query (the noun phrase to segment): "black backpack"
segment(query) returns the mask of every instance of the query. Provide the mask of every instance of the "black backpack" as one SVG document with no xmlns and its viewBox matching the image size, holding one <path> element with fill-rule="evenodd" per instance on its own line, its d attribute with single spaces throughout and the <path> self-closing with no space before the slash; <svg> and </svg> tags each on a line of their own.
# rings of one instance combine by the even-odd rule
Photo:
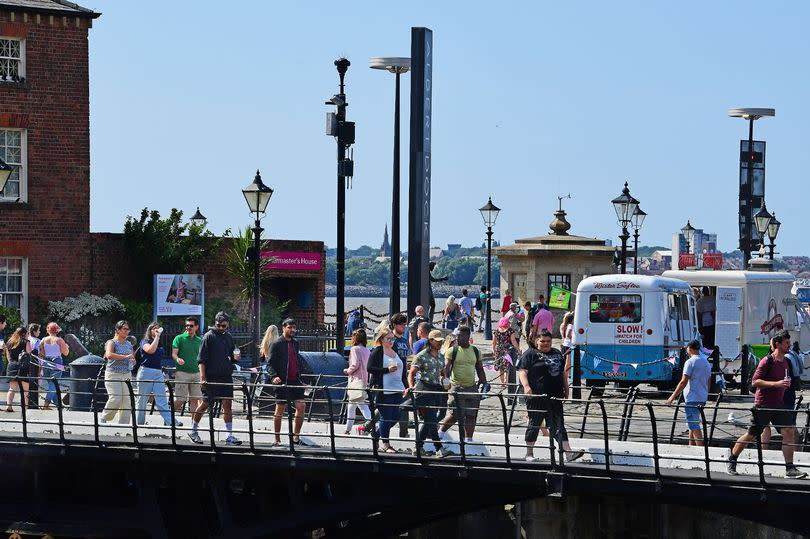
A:
<svg viewBox="0 0 810 539">
<path fill-rule="evenodd" d="M 785 356 L 786 367 L 791 380 L 791 388 L 795 391 L 801 391 L 802 387 L 802 383 L 800 378 L 794 377 L 792 365 L 789 359 Z M 771 352 L 764 357 L 766 361 L 765 372 L 769 373 L 773 363 L 773 358 Z M 757 388 L 753 386 L 753 372 L 751 373 L 752 379 L 749 390 L 752 394 L 756 392 Z"/>
</svg>

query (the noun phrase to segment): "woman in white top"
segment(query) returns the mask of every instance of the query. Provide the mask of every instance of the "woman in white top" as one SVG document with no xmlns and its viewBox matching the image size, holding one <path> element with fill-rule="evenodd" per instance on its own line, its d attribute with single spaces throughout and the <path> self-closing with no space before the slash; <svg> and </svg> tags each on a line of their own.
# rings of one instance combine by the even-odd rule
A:
<svg viewBox="0 0 810 539">
<path fill-rule="evenodd" d="M 375 402 L 380 415 L 379 434 L 382 440 L 384 451 L 390 453 L 396 452 L 389 443 L 389 436 L 391 428 L 398 421 L 400 414 L 399 406 L 407 393 L 406 384 L 407 371 L 393 347 L 396 337 L 391 329 L 387 326 L 381 326 L 378 330 L 376 341 L 377 346 L 370 356 L 368 364 L 368 371 L 372 378 L 372 386 L 377 390 L 374 394 Z"/>
<path fill-rule="evenodd" d="M 574 327 L 573 323 L 574 319 L 574 313 L 572 311 L 566 313 L 563 318 L 560 328 L 560 333 L 562 340 L 562 344 L 561 346 L 562 352 L 565 358 L 565 373 L 567 377 L 570 371 L 571 363 L 570 355 L 571 351 Z"/>
</svg>

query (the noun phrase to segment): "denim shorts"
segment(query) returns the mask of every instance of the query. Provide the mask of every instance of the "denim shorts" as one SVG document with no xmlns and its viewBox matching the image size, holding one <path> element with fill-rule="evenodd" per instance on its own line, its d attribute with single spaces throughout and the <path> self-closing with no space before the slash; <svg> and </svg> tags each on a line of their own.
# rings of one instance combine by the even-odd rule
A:
<svg viewBox="0 0 810 539">
<path fill-rule="evenodd" d="M 701 430 L 702 426 L 702 422 L 699 408 L 698 407 L 706 404 L 702 402 L 687 402 L 685 406 L 685 414 L 689 431 L 690 430 Z"/>
</svg>

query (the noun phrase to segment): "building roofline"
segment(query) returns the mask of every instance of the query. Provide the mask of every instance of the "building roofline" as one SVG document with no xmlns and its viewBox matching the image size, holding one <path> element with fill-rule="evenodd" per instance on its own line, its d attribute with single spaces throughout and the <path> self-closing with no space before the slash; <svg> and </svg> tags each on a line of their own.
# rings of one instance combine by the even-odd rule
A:
<svg viewBox="0 0 810 539">
<path fill-rule="evenodd" d="M 0 10 L 19 11 L 23 11 L 50 15 L 63 16 L 70 15 L 93 19 L 100 17 L 102 13 L 94 11 L 67 0 L 50 0 L 55 4 L 68 9 L 60 9 L 57 7 L 52 8 L 28 6 L 4 1 L 0 0 Z"/>
</svg>

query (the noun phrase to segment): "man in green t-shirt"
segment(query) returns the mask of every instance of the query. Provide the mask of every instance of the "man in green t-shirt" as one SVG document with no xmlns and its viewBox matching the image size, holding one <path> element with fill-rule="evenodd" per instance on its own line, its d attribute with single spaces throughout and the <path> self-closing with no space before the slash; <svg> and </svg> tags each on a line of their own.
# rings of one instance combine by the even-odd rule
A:
<svg viewBox="0 0 810 539">
<path fill-rule="evenodd" d="M 189 411 L 195 411 L 202 397 L 198 361 L 199 351 L 202 340 L 198 334 L 199 324 L 195 318 L 189 316 L 185 321 L 185 332 L 175 337 L 172 343 L 172 357 L 177 364 L 175 377 L 174 402 L 175 412 L 181 412 L 185 402 L 189 399 Z"/>
<path fill-rule="evenodd" d="M 460 326 L 456 345 L 448 349 L 445 354 L 445 370 L 450 373 L 450 387 L 446 415 L 440 424 L 439 435 L 443 440 L 447 438 L 447 431 L 458 419 L 460 423 L 460 436 L 464 436 L 466 443 L 472 443 L 481 397 L 475 382 L 477 374 L 479 383 L 486 385 L 486 377 L 480 355 L 480 351 L 474 346 L 470 344 L 470 328 L 466 326 Z"/>
</svg>

